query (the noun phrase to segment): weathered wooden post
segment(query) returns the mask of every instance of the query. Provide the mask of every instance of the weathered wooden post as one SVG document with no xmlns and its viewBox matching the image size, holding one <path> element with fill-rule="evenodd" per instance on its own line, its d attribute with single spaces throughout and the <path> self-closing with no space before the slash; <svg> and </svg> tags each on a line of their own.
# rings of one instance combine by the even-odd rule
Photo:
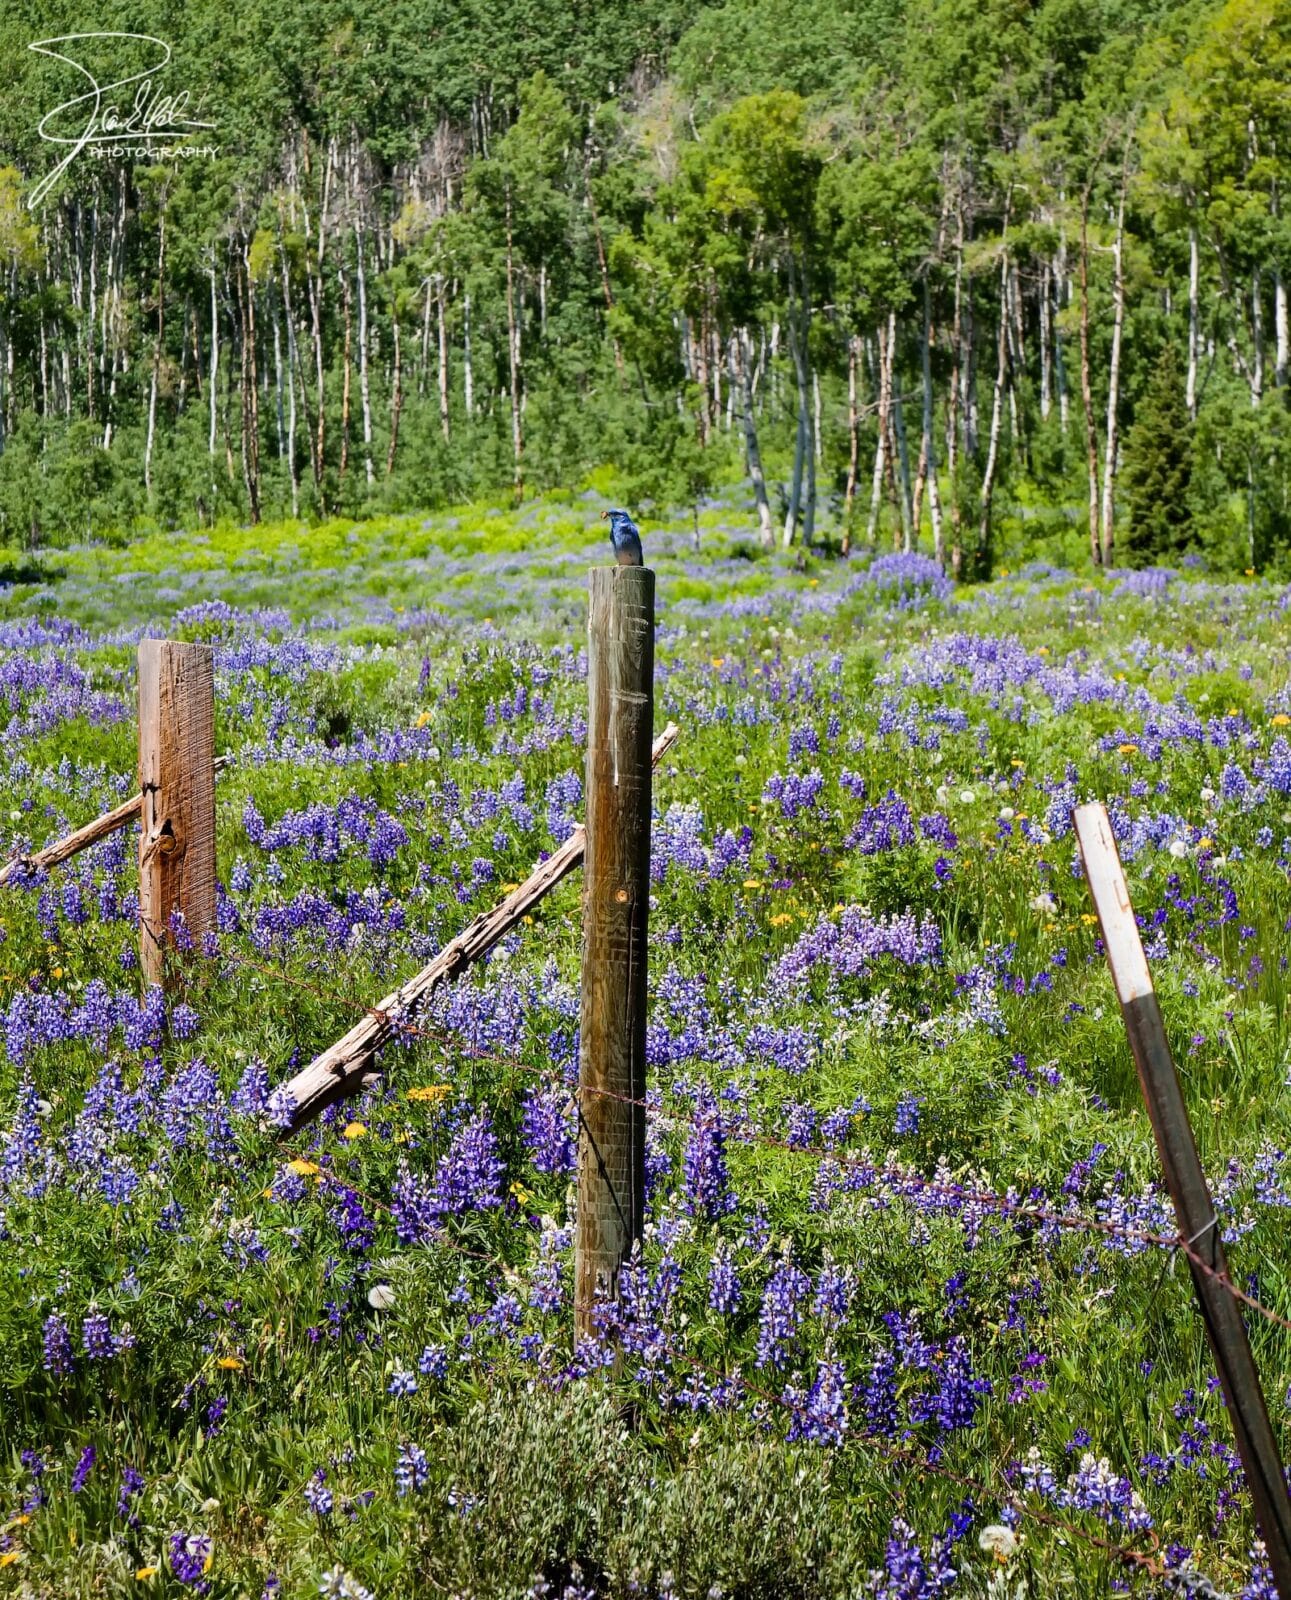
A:
<svg viewBox="0 0 1291 1600">
<path fill-rule="evenodd" d="M 589 703 L 586 762 L 586 837 L 584 869 L 577 1218 L 575 1245 L 575 1319 L 580 1336 L 593 1332 L 592 1307 L 599 1287 L 612 1296 L 617 1293 L 619 1270 L 642 1233 L 644 1208 L 645 1068 L 655 573 L 646 567 L 591 568 L 589 575 L 588 673 Z"/>
<path fill-rule="evenodd" d="M 1291 1600 L 1291 1504 L 1283 1467 L 1239 1303 L 1233 1296 L 1219 1222 L 1200 1160 L 1107 812 L 1096 802 L 1075 809 L 1074 823 L 1085 871 L 1182 1241 L 1186 1244 L 1193 1283 L 1275 1585 L 1280 1600 Z"/>
<path fill-rule="evenodd" d="M 172 913 L 181 912 L 188 932 L 196 942 L 215 925 L 214 689 L 212 648 L 203 644 L 145 639 L 139 645 L 139 774 L 141 814 L 139 911 L 142 976 L 145 984 L 163 983 Z"/>
</svg>

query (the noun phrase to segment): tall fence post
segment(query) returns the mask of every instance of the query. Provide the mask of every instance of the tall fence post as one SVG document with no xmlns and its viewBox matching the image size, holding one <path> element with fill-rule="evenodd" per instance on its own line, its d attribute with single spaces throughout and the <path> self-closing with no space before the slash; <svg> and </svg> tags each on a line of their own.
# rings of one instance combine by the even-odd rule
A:
<svg viewBox="0 0 1291 1600">
<path fill-rule="evenodd" d="M 1232 1292 L 1218 1222 L 1193 1135 L 1107 812 L 1101 803 L 1076 808 L 1074 822 L 1084 866 L 1181 1237 L 1185 1241 L 1193 1283 L 1219 1376 L 1259 1527 L 1280 1600 L 1291 1600 L 1291 1499 L 1238 1300 Z"/>
<path fill-rule="evenodd" d="M 641 1236 L 644 1216 L 645 1070 L 655 575 L 649 568 L 617 566 L 589 570 L 588 715 L 579 1088 L 578 1192 L 575 1249 L 575 1319 L 580 1336 L 593 1332 L 592 1306 L 598 1291 L 617 1295 L 619 1270 Z"/>
<path fill-rule="evenodd" d="M 181 912 L 188 933 L 196 941 L 215 926 L 215 852 L 213 651 L 208 645 L 145 638 L 139 645 L 139 772 L 141 815 L 139 912 L 141 966 L 144 983 L 164 983 L 172 913 Z"/>
</svg>

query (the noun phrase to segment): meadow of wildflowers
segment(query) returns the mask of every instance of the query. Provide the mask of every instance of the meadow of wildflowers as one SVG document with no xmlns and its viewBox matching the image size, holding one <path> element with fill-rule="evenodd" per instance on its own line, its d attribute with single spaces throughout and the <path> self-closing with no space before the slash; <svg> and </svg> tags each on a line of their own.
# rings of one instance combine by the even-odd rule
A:
<svg viewBox="0 0 1291 1600">
<path fill-rule="evenodd" d="M 1291 1088 L 1287 996 L 1291 925 L 1291 588 L 1179 572 L 1089 577 L 1040 566 L 956 592 L 923 557 L 799 562 L 755 553 L 720 506 L 706 513 L 702 541 L 646 530 L 659 593 L 655 718 L 684 730 L 654 782 L 646 1240 L 592 1341 L 574 1344 L 571 1300 L 579 936 L 577 882 L 565 884 L 479 968 L 433 999 L 366 1093 L 289 1138 L 279 1085 L 566 836 L 581 814 L 586 566 L 605 559 L 595 505 L 553 501 L 403 523 L 225 532 L 60 553 L 61 575 L 6 592 L 0 612 L 0 850 L 23 853 L 116 804 L 134 787 L 134 648 L 149 633 L 209 640 L 217 652 L 219 930 L 191 953 L 172 997 L 138 987 L 136 835 L 125 832 L 0 894 L 0 1595 L 643 1597 L 1166 1595 L 1201 1575 L 1232 1597 L 1273 1594 L 1185 1270 L 1162 1242 L 1175 1232 L 1074 847 L 1072 804 L 1104 798 L 1115 826 L 1238 1283 L 1253 1301 L 1248 1324 L 1280 1438 L 1291 1420 Z"/>
</svg>

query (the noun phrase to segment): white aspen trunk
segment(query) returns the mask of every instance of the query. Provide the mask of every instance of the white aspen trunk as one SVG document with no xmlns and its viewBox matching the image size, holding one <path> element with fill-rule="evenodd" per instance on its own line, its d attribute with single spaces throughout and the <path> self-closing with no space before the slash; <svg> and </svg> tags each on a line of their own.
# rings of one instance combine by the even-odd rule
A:
<svg viewBox="0 0 1291 1600">
<path fill-rule="evenodd" d="M 273 318 L 275 389 L 275 408 L 279 465 L 284 461 L 286 452 L 285 441 L 283 377 L 282 364 L 281 331 L 278 317 L 275 310 Z"/>
<path fill-rule="evenodd" d="M 437 296 L 438 346 L 438 391 L 442 434 L 447 443 L 450 437 L 449 383 L 447 328 L 445 310 L 445 284 L 443 276 L 439 275 Z"/>
<path fill-rule="evenodd" d="M 215 454 L 217 418 L 216 386 L 218 365 L 218 314 L 216 273 L 214 264 L 209 268 L 211 295 L 211 321 L 210 362 L 208 380 L 208 388 L 210 407 L 208 452 L 213 461 Z M 212 494 L 215 487 L 213 479 Z"/>
<path fill-rule="evenodd" d="M 432 279 L 428 276 L 421 284 L 423 295 L 423 310 L 418 369 L 418 397 L 423 396 L 425 391 L 425 380 L 428 363 L 431 309 L 431 291 Z"/>
<path fill-rule="evenodd" d="M 1287 384 L 1289 354 L 1288 307 L 1287 291 L 1282 273 L 1279 269 L 1274 276 L 1275 348 L 1275 384 L 1281 389 Z"/>
<path fill-rule="evenodd" d="M 963 300 L 964 353 L 962 366 L 963 376 L 963 422 L 964 426 L 963 449 L 966 456 L 975 457 L 978 453 L 980 432 L 976 372 L 976 358 L 972 280 L 970 276 L 965 285 Z"/>
<path fill-rule="evenodd" d="M 1251 367 L 1250 390 L 1252 408 L 1258 408 L 1262 401 L 1264 374 L 1263 324 L 1262 289 L 1259 268 L 1252 273 L 1251 290 L 1253 354 Z"/>
<path fill-rule="evenodd" d="M 1186 403 L 1190 417 L 1197 418 L 1197 387 L 1199 344 L 1199 295 L 1200 257 L 1198 231 L 1195 225 L 1190 225 L 1189 232 L 1190 259 L 1189 264 L 1189 303 L 1188 358 L 1186 384 Z"/>
<path fill-rule="evenodd" d="M 463 343 L 464 365 L 464 402 L 467 419 L 473 419 L 473 375 L 470 330 L 470 292 L 463 292 Z"/>
<path fill-rule="evenodd" d="M 794 262 L 791 254 L 788 267 L 789 293 L 787 328 L 791 359 L 795 375 L 798 406 L 796 443 L 790 493 L 783 537 L 783 546 L 789 549 L 795 537 L 805 469 L 808 475 L 808 502 L 804 510 L 803 529 L 804 545 L 810 545 L 814 512 L 812 502 L 815 486 L 814 454 L 811 449 L 809 389 L 807 367 L 806 336 L 808 316 L 805 284 L 802 294 L 798 295 Z"/>
<path fill-rule="evenodd" d="M 881 322 L 876 331 L 878 347 L 878 404 L 877 409 L 878 433 L 872 478 L 869 514 L 867 522 L 866 543 L 872 546 L 876 543 L 884 475 L 886 469 L 889 429 L 890 383 L 889 346 L 885 326 Z"/>
<path fill-rule="evenodd" d="M 1051 264 L 1046 260 L 1042 267 L 1038 305 L 1039 315 L 1040 384 L 1039 405 L 1041 421 L 1047 422 L 1051 412 L 1051 390 L 1052 386 L 1051 365 L 1050 298 Z"/>
<path fill-rule="evenodd" d="M 372 457 L 372 428 L 368 353 L 369 346 L 364 257 L 364 236 L 361 224 L 356 223 L 354 230 L 356 251 L 359 318 L 359 369 L 366 479 L 370 487 L 374 481 L 374 469 Z"/>
<path fill-rule="evenodd" d="M 848 401 L 849 461 L 845 492 L 842 554 L 849 554 L 853 510 L 858 479 L 859 457 L 859 429 L 858 374 L 861 337 L 853 332 L 848 338 Z"/>
<path fill-rule="evenodd" d="M 749 341 L 746 327 L 732 341 L 732 355 L 740 388 L 746 451 L 750 476 L 752 480 L 762 546 L 768 548 L 774 544 L 774 528 L 766 488 L 753 410 L 751 389 L 748 378 Z"/>
<path fill-rule="evenodd" d="M 1118 438 L 1119 375 L 1125 304 L 1125 292 L 1123 262 L 1124 236 L 1125 185 L 1123 180 L 1118 208 L 1117 225 L 1113 245 L 1113 325 L 1110 357 L 1101 518 L 1102 566 L 1110 565 L 1114 551 L 1114 517 Z"/>
<path fill-rule="evenodd" d="M 88 315 L 85 319 L 86 359 L 87 414 L 92 419 L 95 414 L 95 389 L 94 385 L 95 363 L 94 335 L 96 314 L 98 211 L 96 202 L 91 211 L 90 234 L 90 250 L 88 268 L 89 302 Z"/>
<path fill-rule="evenodd" d="M 813 368 L 812 376 L 814 417 L 814 459 L 817 466 L 821 465 L 822 461 L 821 424 L 821 394 L 818 371 Z"/>
<path fill-rule="evenodd" d="M 304 382 L 295 331 L 295 321 L 291 299 L 285 251 L 280 244 L 280 264 L 288 344 L 288 404 L 287 455 L 290 479 L 293 518 L 299 517 L 299 486 L 295 444 L 297 419 L 296 400 L 296 381 L 300 383 L 303 397 Z"/>
<path fill-rule="evenodd" d="M 151 373 L 144 471 L 146 493 L 151 494 L 151 461 L 155 438 L 156 406 L 164 328 L 165 205 L 159 213 L 158 270 L 158 318 Z"/>
<path fill-rule="evenodd" d="M 514 269 L 511 200 L 509 184 L 506 193 L 505 219 L 506 223 L 506 298 L 508 322 L 510 390 L 514 468 L 514 490 L 517 501 L 523 497 L 523 442 L 520 392 L 521 336 L 514 284 Z"/>
<path fill-rule="evenodd" d="M 904 406 L 895 377 L 896 318 L 893 312 L 889 325 L 889 360 L 891 371 L 889 383 L 892 394 L 891 412 L 900 482 L 899 508 L 902 536 L 902 549 L 908 553 L 913 547 L 914 536 L 912 484 L 906 431 L 904 421 Z"/>
<path fill-rule="evenodd" d="M 988 548 L 991 525 L 992 500 L 1002 419 L 1003 399 L 1007 373 L 1007 306 L 1002 298 L 997 343 L 997 367 L 993 394 L 987 458 L 981 490 L 980 503 L 981 507 L 980 538 L 983 550 Z M 1003 297 L 1004 287 L 1002 282 L 1000 291 Z"/>
<path fill-rule="evenodd" d="M 924 309 L 924 325 L 921 352 L 923 393 L 922 402 L 923 449 L 929 512 L 934 544 L 934 559 L 944 571 L 945 565 L 944 532 L 935 452 L 933 420 L 933 399 L 931 375 L 931 353 L 933 337 L 930 286 L 925 273 L 923 287 Z"/>
<path fill-rule="evenodd" d="M 1070 415 L 1070 397 L 1065 364 L 1063 338 L 1059 317 L 1064 305 L 1071 303 L 1070 284 L 1068 270 L 1066 237 L 1064 232 L 1060 237 L 1058 253 L 1055 262 L 1053 315 L 1054 341 L 1054 368 L 1059 404 L 1060 427 L 1064 438 L 1068 430 Z"/>
<path fill-rule="evenodd" d="M 1082 198 L 1080 257 L 1081 316 L 1080 321 L 1080 357 L 1082 404 L 1085 422 L 1089 528 L 1091 558 L 1095 567 L 1101 563 L 1103 547 L 1099 530 L 1100 505 L 1096 424 L 1093 407 L 1089 332 L 1090 328 L 1090 313 L 1088 271 L 1089 250 L 1088 239 L 1088 212 L 1089 196 L 1087 190 Z"/>
</svg>

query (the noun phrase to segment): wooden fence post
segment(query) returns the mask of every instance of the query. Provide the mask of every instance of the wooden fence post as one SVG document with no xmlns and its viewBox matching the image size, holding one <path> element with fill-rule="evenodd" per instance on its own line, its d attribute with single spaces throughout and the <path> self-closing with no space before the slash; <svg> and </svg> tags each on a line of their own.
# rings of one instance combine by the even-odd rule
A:
<svg viewBox="0 0 1291 1600">
<path fill-rule="evenodd" d="M 619 1270 L 641 1236 L 644 1216 L 645 1066 L 653 692 L 654 573 L 648 568 L 619 566 L 589 570 L 588 715 L 580 1050 L 577 1226 L 575 1241 L 575 1323 L 580 1336 L 593 1332 L 592 1307 L 598 1288 L 616 1296 Z"/>
<path fill-rule="evenodd" d="M 1097 802 L 1075 809 L 1074 823 L 1087 878 L 1182 1240 L 1187 1243 L 1189 1266 L 1255 1512 L 1280 1600 L 1291 1600 L 1291 1500 L 1239 1303 L 1233 1294 L 1218 1221 L 1194 1139 L 1107 812 Z"/>
<path fill-rule="evenodd" d="M 163 983 L 172 913 L 181 912 L 188 932 L 196 942 L 215 925 L 215 853 L 213 652 L 210 645 L 147 639 L 139 645 L 139 775 L 141 810 L 139 915 L 142 976 L 145 984 Z"/>
</svg>

